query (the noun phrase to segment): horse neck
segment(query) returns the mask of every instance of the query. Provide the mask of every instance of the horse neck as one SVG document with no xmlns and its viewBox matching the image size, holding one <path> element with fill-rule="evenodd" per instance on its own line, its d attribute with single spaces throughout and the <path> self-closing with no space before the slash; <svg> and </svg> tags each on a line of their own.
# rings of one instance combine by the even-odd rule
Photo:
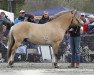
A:
<svg viewBox="0 0 94 75">
<path fill-rule="evenodd" d="M 70 25 L 72 20 L 71 16 L 69 16 L 66 14 L 64 15 L 62 15 L 58 17 L 51 22 L 55 23 L 53 25 L 57 27 L 59 27 L 64 30 L 66 31 Z"/>
</svg>

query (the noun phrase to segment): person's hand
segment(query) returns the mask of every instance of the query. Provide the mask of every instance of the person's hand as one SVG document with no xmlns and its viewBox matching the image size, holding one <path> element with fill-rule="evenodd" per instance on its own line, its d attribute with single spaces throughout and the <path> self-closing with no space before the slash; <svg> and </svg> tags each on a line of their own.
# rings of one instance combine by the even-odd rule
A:
<svg viewBox="0 0 94 75">
<path fill-rule="evenodd" d="M 3 27 L 3 32 L 5 32 L 7 28 L 4 24 Z"/>
<path fill-rule="evenodd" d="M 73 31 L 73 28 L 72 28 L 70 29 L 69 30 L 69 31 Z"/>
</svg>

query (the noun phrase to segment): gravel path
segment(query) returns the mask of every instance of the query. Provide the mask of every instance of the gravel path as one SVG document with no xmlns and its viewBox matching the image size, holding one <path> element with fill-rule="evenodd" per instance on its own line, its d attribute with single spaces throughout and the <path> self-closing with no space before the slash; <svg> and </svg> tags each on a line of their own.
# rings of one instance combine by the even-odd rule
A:
<svg viewBox="0 0 94 75">
<path fill-rule="evenodd" d="M 94 75 L 94 63 L 81 63 L 80 68 L 73 68 L 69 69 L 67 66 L 70 64 L 68 63 L 59 63 L 60 67 L 60 68 L 57 69 L 53 68 L 51 63 L 33 63 L 25 62 L 23 63 L 14 63 L 13 67 L 8 67 L 8 64 L 6 63 L 0 63 L 0 75 L 32 75 L 30 74 L 37 75 Z"/>
</svg>

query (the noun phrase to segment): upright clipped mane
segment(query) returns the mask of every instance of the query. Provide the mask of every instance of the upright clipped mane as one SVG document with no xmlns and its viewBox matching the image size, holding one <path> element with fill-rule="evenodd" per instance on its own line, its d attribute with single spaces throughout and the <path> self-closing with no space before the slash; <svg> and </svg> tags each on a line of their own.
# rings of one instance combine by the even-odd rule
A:
<svg viewBox="0 0 94 75">
<path fill-rule="evenodd" d="M 56 14 L 51 17 L 53 19 L 51 20 L 55 19 L 63 14 L 68 13 L 73 11 L 71 10 L 67 11 L 62 11 Z"/>
</svg>

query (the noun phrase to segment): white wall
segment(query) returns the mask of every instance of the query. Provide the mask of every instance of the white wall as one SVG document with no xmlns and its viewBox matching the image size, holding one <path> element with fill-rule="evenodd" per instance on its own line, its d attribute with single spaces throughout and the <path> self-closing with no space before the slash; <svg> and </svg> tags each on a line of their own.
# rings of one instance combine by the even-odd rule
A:
<svg viewBox="0 0 94 75">
<path fill-rule="evenodd" d="M 42 56 L 43 60 L 46 59 L 51 60 L 51 56 L 49 46 L 45 45 L 41 45 L 40 48 L 41 46 L 41 52 L 39 50 L 40 55 L 41 53 L 42 51 Z"/>
<path fill-rule="evenodd" d="M 13 13 L 0 9 L 0 12 L 5 12 L 5 13 L 12 22 L 14 22 L 14 13 Z"/>
</svg>

